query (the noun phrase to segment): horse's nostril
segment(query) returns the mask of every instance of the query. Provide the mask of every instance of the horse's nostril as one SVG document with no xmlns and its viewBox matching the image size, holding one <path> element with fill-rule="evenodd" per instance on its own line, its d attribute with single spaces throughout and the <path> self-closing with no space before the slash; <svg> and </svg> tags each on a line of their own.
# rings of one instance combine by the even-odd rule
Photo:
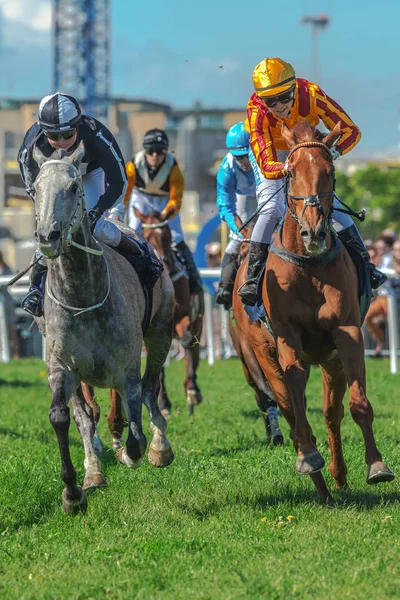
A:
<svg viewBox="0 0 400 600">
<path fill-rule="evenodd" d="M 52 231 L 49 235 L 48 237 L 49 241 L 56 241 L 60 238 L 61 234 L 61 232 L 59 231 Z"/>
<path fill-rule="evenodd" d="M 326 231 L 321 231 L 318 234 L 318 236 L 321 240 L 325 240 L 327 236 L 327 235 Z"/>
<path fill-rule="evenodd" d="M 300 234 L 303 239 L 307 239 L 309 236 L 309 232 L 306 230 L 302 230 L 301 229 Z"/>
</svg>

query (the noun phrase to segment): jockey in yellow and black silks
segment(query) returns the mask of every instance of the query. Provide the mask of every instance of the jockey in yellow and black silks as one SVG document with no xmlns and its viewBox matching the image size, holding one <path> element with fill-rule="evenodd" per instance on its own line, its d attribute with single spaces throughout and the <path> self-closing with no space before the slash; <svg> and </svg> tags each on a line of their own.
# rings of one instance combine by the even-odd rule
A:
<svg viewBox="0 0 400 600">
<path fill-rule="evenodd" d="M 187 268 L 191 293 L 196 294 L 202 290 L 202 283 L 191 252 L 184 239 L 179 213 L 181 207 L 184 188 L 184 181 L 182 173 L 174 156 L 168 152 L 169 141 L 165 132 L 159 129 L 153 129 L 146 133 L 143 140 L 143 150 L 139 152 L 126 164 L 126 171 L 128 182 L 124 200 L 128 213 L 128 225 L 141 233 L 142 224 L 134 211 L 135 207 L 142 214 L 153 212 L 159 213 L 164 220 L 168 220 L 174 248 L 182 256 Z"/>
</svg>

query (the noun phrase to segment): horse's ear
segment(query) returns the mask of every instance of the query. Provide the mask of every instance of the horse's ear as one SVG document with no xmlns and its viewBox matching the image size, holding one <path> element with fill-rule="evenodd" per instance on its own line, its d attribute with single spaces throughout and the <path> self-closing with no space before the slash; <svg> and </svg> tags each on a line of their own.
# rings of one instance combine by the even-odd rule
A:
<svg viewBox="0 0 400 600">
<path fill-rule="evenodd" d="M 69 162 L 73 164 L 78 168 L 84 156 L 85 152 L 85 148 L 83 140 L 82 140 L 78 146 L 71 155 L 67 157 L 68 162 Z"/>
<path fill-rule="evenodd" d="M 281 131 L 282 136 L 285 140 L 290 148 L 291 148 L 296 145 L 294 134 L 290 128 L 283 122 L 282 124 Z"/>
<path fill-rule="evenodd" d="M 323 138 L 322 142 L 326 144 L 328 147 L 332 147 L 333 145 L 341 135 L 341 127 L 342 129 L 341 121 L 339 121 L 331 131 Z"/>
<path fill-rule="evenodd" d="M 36 145 L 35 144 L 33 151 L 33 155 L 32 155 L 34 160 L 40 168 L 45 161 L 48 160 L 46 157 Z"/>
</svg>

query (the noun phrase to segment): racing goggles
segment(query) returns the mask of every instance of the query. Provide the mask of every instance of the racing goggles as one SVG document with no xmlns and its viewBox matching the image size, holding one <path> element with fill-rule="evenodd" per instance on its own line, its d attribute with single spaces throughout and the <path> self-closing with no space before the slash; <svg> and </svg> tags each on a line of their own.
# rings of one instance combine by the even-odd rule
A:
<svg viewBox="0 0 400 600">
<path fill-rule="evenodd" d="M 65 132 L 53 133 L 55 132 L 48 132 L 44 131 L 45 136 L 50 140 L 52 141 L 69 140 L 76 134 L 76 129 L 72 129 Z"/>
<path fill-rule="evenodd" d="M 290 90 L 284 93 L 277 96 L 269 97 L 263 97 L 261 98 L 267 107 L 271 108 L 275 107 L 278 103 L 288 103 L 292 101 L 294 96 L 294 88 L 291 88 Z"/>
<path fill-rule="evenodd" d="M 151 155 L 155 154 L 159 156 L 164 154 L 166 153 L 166 149 L 156 145 L 154 146 L 149 146 L 144 148 L 146 153 L 146 154 Z"/>
</svg>

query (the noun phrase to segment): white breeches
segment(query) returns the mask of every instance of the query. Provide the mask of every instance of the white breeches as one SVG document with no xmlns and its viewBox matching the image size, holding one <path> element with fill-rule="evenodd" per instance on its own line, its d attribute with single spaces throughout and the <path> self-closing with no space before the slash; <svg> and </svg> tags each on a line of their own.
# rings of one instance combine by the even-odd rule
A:
<svg viewBox="0 0 400 600">
<path fill-rule="evenodd" d="M 169 196 L 161 196 L 146 194 L 138 190 L 134 189 L 129 201 L 128 214 L 128 225 L 142 235 L 142 223 L 135 213 L 133 208 L 136 208 L 141 214 L 146 215 L 153 212 L 163 212 L 169 201 Z M 179 212 L 176 216 L 168 220 L 168 223 L 171 231 L 173 244 L 176 245 L 183 241 L 183 234 Z"/>
<path fill-rule="evenodd" d="M 105 191 L 105 178 L 104 171 L 100 168 L 99 168 L 84 175 L 82 178 L 85 195 L 86 207 L 88 211 L 97 204 L 100 197 Z M 119 244 L 121 239 L 121 234 L 119 230 L 111 221 L 106 218 L 110 212 L 113 212 L 114 207 L 110 211 L 106 211 L 97 222 L 93 235 L 99 241 L 109 245 L 116 248 Z M 115 206 L 120 204 L 120 200 Z"/>
<path fill-rule="evenodd" d="M 283 218 L 285 210 L 285 200 L 284 187 L 285 179 L 276 180 L 266 179 L 262 173 L 253 155 L 251 159 L 252 168 L 255 172 L 257 201 L 259 206 L 263 202 L 267 201 L 265 205 L 261 210 L 252 233 L 252 241 L 270 244 L 274 229 Z M 341 205 L 335 197 L 333 204 L 334 208 L 332 219 L 334 229 L 339 232 L 349 227 L 354 224 L 350 215 L 335 211 L 335 207 L 340 209 Z M 278 160 L 285 161 L 285 153 L 281 152 Z"/>
</svg>

